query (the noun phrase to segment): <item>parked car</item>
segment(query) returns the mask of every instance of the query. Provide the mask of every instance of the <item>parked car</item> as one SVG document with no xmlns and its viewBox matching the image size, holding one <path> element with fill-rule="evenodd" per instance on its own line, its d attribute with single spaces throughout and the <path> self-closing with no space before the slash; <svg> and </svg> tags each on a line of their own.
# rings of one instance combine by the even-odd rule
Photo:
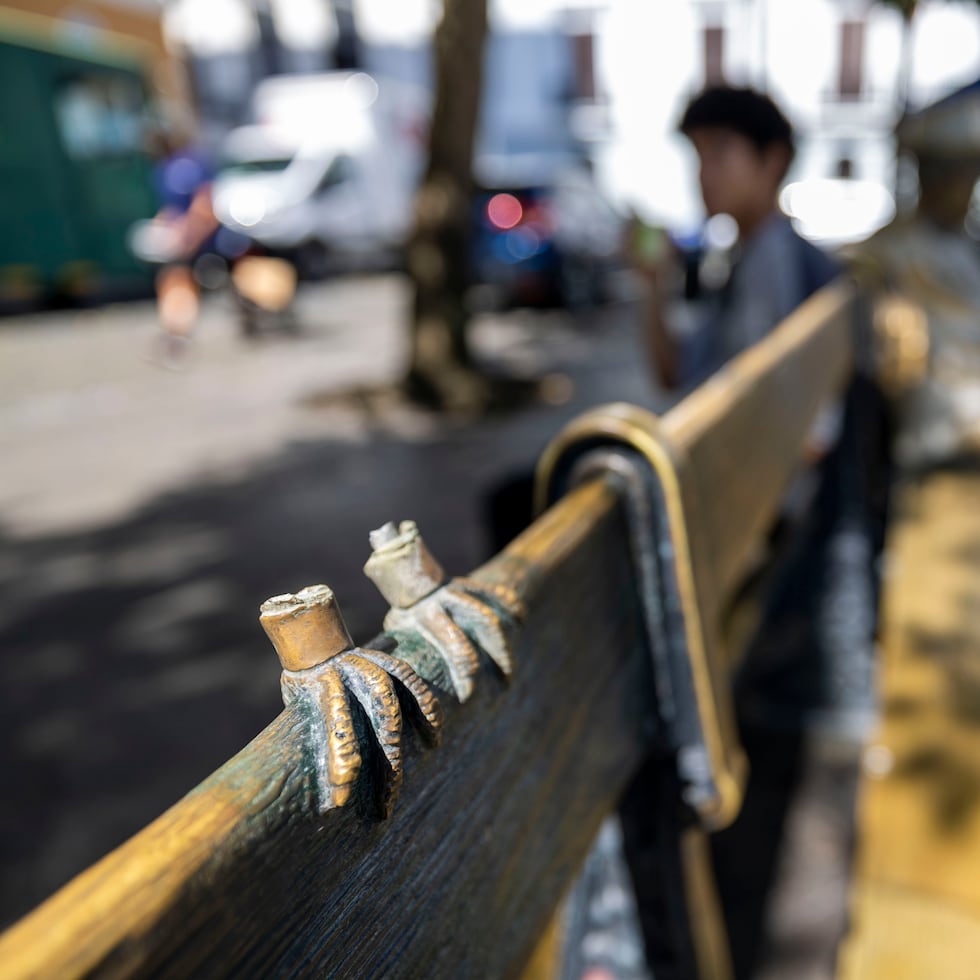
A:
<svg viewBox="0 0 980 980">
<path fill-rule="evenodd" d="M 271 252 L 292 258 L 306 276 L 319 277 L 333 264 L 364 264 L 398 256 L 410 227 L 414 191 L 422 167 L 423 105 L 414 92 L 407 95 L 401 86 L 375 80 L 362 73 L 339 72 L 313 76 L 277 77 L 263 82 L 256 94 L 256 114 L 260 122 L 231 131 L 223 147 L 224 163 L 215 185 L 214 206 L 219 219 L 229 228 L 246 234 Z"/>
<path fill-rule="evenodd" d="M 551 169 L 506 167 L 484 163 L 478 169 L 483 175 L 474 206 L 475 227 L 472 248 L 473 283 L 485 295 L 492 292 L 496 305 L 582 308 L 602 303 L 606 297 L 608 273 L 617 265 L 622 243 L 623 218 L 600 193 L 587 169 L 579 164 L 564 164 Z"/>
</svg>

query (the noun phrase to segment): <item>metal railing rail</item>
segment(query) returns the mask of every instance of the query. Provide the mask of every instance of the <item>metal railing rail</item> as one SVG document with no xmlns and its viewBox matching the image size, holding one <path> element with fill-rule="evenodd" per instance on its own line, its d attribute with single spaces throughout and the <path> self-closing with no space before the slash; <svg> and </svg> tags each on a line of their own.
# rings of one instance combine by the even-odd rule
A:
<svg viewBox="0 0 980 980">
<path fill-rule="evenodd" d="M 413 565 L 409 579 L 371 573 L 393 605 L 381 637 L 357 649 L 343 631 L 324 640 L 319 592 L 278 598 L 262 615 L 284 665 L 285 710 L 249 745 L 171 809 L 0 936 L 0 970 L 6 978 L 45 976 L 513 976 L 526 963 L 600 827 L 653 752 L 673 768 L 682 745 L 669 737 L 649 613 L 655 604 L 636 544 L 637 512 L 621 472 L 597 466 L 576 486 L 571 471 L 585 450 L 624 449 L 652 474 L 651 516 L 659 573 L 674 585 L 659 596 L 671 606 L 678 656 L 687 657 L 688 704 L 713 792 L 692 801 L 706 827 L 726 823 L 739 808 L 742 775 L 719 636 L 720 617 L 799 464 L 801 445 L 822 401 L 841 389 L 851 367 L 853 292 L 836 284 L 812 298 L 773 333 L 661 419 L 619 405 L 591 413 L 567 429 L 545 455 L 541 469 L 541 496 L 561 498 L 510 546 L 466 579 L 447 580 L 401 525 L 372 542 Z M 701 976 L 723 976 L 726 970 L 721 925 L 688 906 L 686 927 Z M 687 856 L 682 880 L 663 881 L 663 888 L 704 895 L 698 845 L 680 828 L 675 847 Z"/>
</svg>

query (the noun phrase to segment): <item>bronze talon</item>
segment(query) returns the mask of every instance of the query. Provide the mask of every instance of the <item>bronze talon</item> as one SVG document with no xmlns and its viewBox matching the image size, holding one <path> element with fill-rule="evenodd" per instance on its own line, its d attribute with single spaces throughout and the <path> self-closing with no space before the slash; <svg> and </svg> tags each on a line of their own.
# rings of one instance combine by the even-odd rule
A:
<svg viewBox="0 0 980 980">
<path fill-rule="evenodd" d="M 506 585 L 499 583 L 483 583 L 468 577 L 457 577 L 452 580 L 454 588 L 470 595 L 485 603 L 489 600 L 491 606 L 503 613 L 506 617 L 520 623 L 526 618 L 526 608 L 517 591 Z"/>
<path fill-rule="evenodd" d="M 348 800 L 362 764 L 362 758 L 354 731 L 350 708 L 341 679 L 334 670 L 329 669 L 323 673 L 321 681 L 320 705 L 325 707 L 327 768 L 331 806 L 342 807 Z"/>
<path fill-rule="evenodd" d="M 511 677 L 513 665 L 508 642 L 500 623 L 500 616 L 492 607 L 469 592 L 456 591 L 454 582 L 444 590 L 442 598 L 444 608 L 453 619 L 465 632 L 472 633 L 479 644 L 506 677 Z"/>
<path fill-rule="evenodd" d="M 362 767 L 362 756 L 353 721 L 350 699 L 354 697 L 363 708 L 389 769 L 380 795 L 386 816 L 390 811 L 402 779 L 402 718 L 395 680 L 405 688 L 417 704 L 426 727 L 435 733 L 441 723 L 441 711 L 430 689 L 408 664 L 382 653 L 355 648 L 331 591 L 325 586 L 312 586 L 294 595 L 277 596 L 262 605 L 260 620 L 277 651 L 283 667 L 281 682 L 284 704 L 301 701 L 311 717 L 311 739 L 315 757 L 321 811 L 346 805 Z"/>
<path fill-rule="evenodd" d="M 442 594 L 441 590 L 434 600 L 420 603 L 415 618 L 416 626 L 442 655 L 453 678 L 458 699 L 463 702 L 471 695 L 474 685 L 473 679 L 479 670 L 479 658 L 470 638 L 451 617 L 438 600 Z"/>
<path fill-rule="evenodd" d="M 383 669 L 357 654 L 352 653 L 336 657 L 335 664 L 348 692 L 354 696 L 364 710 L 376 734 L 378 742 L 394 773 L 400 772 L 401 754 L 400 748 L 401 716 L 393 681 Z"/>
<path fill-rule="evenodd" d="M 365 566 L 365 571 L 391 605 L 384 621 L 385 630 L 397 638 L 420 638 L 440 657 L 458 700 L 463 703 L 472 694 L 481 648 L 507 678 L 511 677 L 513 665 L 506 627 L 523 618 L 524 609 L 516 593 L 505 586 L 487 585 L 465 578 L 446 581 L 445 573 L 426 547 L 414 522 L 405 521 L 396 526 L 392 521 L 371 534 L 372 554 Z"/>
<path fill-rule="evenodd" d="M 433 742 L 438 742 L 444 717 L 441 705 L 432 690 L 405 661 L 381 651 L 363 649 L 361 655 L 384 670 L 402 684 L 412 696 L 420 711 L 420 716 L 426 728 L 426 733 Z"/>
</svg>

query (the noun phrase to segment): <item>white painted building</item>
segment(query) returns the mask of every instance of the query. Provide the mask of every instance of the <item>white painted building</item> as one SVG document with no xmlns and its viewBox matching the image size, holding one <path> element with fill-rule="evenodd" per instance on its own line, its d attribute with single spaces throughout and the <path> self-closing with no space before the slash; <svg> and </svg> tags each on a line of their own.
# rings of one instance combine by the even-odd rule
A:
<svg viewBox="0 0 980 980">
<path fill-rule="evenodd" d="M 799 132 L 799 151 L 790 179 L 836 178 L 845 159 L 853 177 L 891 190 L 894 185 L 894 144 L 890 134 L 900 112 L 899 68 L 902 45 L 902 20 L 895 10 L 860 0 L 609 0 L 598 20 L 598 71 L 610 98 L 613 133 L 600 155 L 600 173 L 616 198 L 634 204 L 649 218 L 681 226 L 696 222 L 701 215 L 693 156 L 675 127 L 688 97 L 719 72 L 728 82 L 766 88 L 787 113 Z M 910 105 L 923 105 L 980 75 L 980 9 L 973 3 L 922 0 L 913 24 Z"/>
<path fill-rule="evenodd" d="M 891 130 L 898 116 L 903 23 L 898 12 L 867 0 L 490 0 L 493 31 L 540 31 L 548 29 L 593 36 L 597 99 L 586 99 L 571 118 L 583 125 L 580 136 L 601 136 L 592 149 L 597 173 L 611 198 L 673 228 L 697 225 L 701 215 L 693 156 L 675 127 L 686 100 L 710 78 L 767 88 L 799 130 L 799 152 L 790 178 L 808 183 L 850 172 L 849 199 L 825 200 L 816 210 L 837 206 L 853 216 L 864 207 L 871 221 L 876 202 L 858 194 L 862 180 L 889 195 L 895 184 Z M 920 0 L 911 35 L 910 105 L 921 105 L 980 75 L 980 6 L 961 0 Z M 257 33 L 246 0 L 175 0 L 167 8 L 168 27 L 189 46 L 213 51 L 257 44 Z M 352 0 L 359 30 L 365 43 L 412 50 L 426 44 L 441 9 L 441 0 Z M 282 40 L 299 53 L 329 49 L 333 34 L 332 0 L 267 0 Z"/>
</svg>

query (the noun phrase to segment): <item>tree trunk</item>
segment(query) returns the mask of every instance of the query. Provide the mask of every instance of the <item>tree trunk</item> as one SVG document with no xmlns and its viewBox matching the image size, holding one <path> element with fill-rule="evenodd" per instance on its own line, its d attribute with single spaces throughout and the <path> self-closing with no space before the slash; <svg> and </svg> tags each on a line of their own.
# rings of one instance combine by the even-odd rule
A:
<svg viewBox="0 0 980 980">
<path fill-rule="evenodd" d="M 473 366 L 466 335 L 468 317 L 464 301 L 467 286 L 473 181 L 472 160 L 481 93 L 484 45 L 487 31 L 487 0 L 444 0 L 443 16 L 435 35 L 435 102 L 430 135 L 429 165 L 415 202 L 415 227 L 407 250 L 408 268 L 414 287 L 411 358 L 407 384 L 412 396 L 446 410 L 478 410 L 486 403 L 489 386 Z"/>
</svg>

